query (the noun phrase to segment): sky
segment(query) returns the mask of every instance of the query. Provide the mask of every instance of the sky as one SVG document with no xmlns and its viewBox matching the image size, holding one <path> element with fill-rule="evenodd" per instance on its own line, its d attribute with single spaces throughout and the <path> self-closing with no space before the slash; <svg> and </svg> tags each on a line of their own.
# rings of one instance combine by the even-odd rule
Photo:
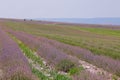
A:
<svg viewBox="0 0 120 80">
<path fill-rule="evenodd" d="M 120 17 L 120 0 L 0 0 L 0 18 L 32 18 L 88 18 L 105 17 Z"/>
</svg>

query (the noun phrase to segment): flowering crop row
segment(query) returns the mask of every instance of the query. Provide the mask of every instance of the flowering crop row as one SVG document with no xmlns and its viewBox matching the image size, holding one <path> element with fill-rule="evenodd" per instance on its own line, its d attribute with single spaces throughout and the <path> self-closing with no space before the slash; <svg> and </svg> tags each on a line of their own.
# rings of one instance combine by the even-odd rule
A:
<svg viewBox="0 0 120 80">
<path fill-rule="evenodd" d="M 0 50 L 1 48 L 0 53 L 0 80 L 36 80 L 35 77 L 36 76 L 33 76 L 27 60 L 23 54 L 22 53 L 18 46 L 5 32 L 0 28 L 0 46 L 1 44 Z"/>
</svg>

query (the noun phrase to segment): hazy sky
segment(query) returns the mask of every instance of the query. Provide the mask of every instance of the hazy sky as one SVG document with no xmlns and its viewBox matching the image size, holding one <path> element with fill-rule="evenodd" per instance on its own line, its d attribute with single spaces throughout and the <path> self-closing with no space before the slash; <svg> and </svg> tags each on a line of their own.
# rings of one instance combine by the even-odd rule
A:
<svg viewBox="0 0 120 80">
<path fill-rule="evenodd" d="M 0 17 L 7 18 L 82 18 L 105 17 L 120 17 L 120 0 L 0 0 Z"/>
</svg>

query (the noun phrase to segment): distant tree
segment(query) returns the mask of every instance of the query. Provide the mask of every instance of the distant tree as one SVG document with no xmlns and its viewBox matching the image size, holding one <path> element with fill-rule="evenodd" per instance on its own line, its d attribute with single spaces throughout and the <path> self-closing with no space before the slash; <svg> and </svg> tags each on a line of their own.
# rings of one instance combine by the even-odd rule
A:
<svg viewBox="0 0 120 80">
<path fill-rule="evenodd" d="M 26 19 L 23 20 L 26 21 Z"/>
</svg>

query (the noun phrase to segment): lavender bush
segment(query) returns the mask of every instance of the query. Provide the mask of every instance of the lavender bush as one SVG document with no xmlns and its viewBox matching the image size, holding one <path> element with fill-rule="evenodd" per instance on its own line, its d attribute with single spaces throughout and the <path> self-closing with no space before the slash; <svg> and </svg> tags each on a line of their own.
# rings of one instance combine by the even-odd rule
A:
<svg viewBox="0 0 120 80">
<path fill-rule="evenodd" d="M 17 79 L 22 80 L 38 80 L 34 77 L 36 76 L 33 76 L 27 60 L 24 56 L 20 50 L 18 46 L 5 32 L 0 28 L 0 39 L 1 43 L 0 46 L 1 44 L 0 57 L 0 73 L 1 77 L 0 75 L 0 80 L 19 80 Z"/>
</svg>

